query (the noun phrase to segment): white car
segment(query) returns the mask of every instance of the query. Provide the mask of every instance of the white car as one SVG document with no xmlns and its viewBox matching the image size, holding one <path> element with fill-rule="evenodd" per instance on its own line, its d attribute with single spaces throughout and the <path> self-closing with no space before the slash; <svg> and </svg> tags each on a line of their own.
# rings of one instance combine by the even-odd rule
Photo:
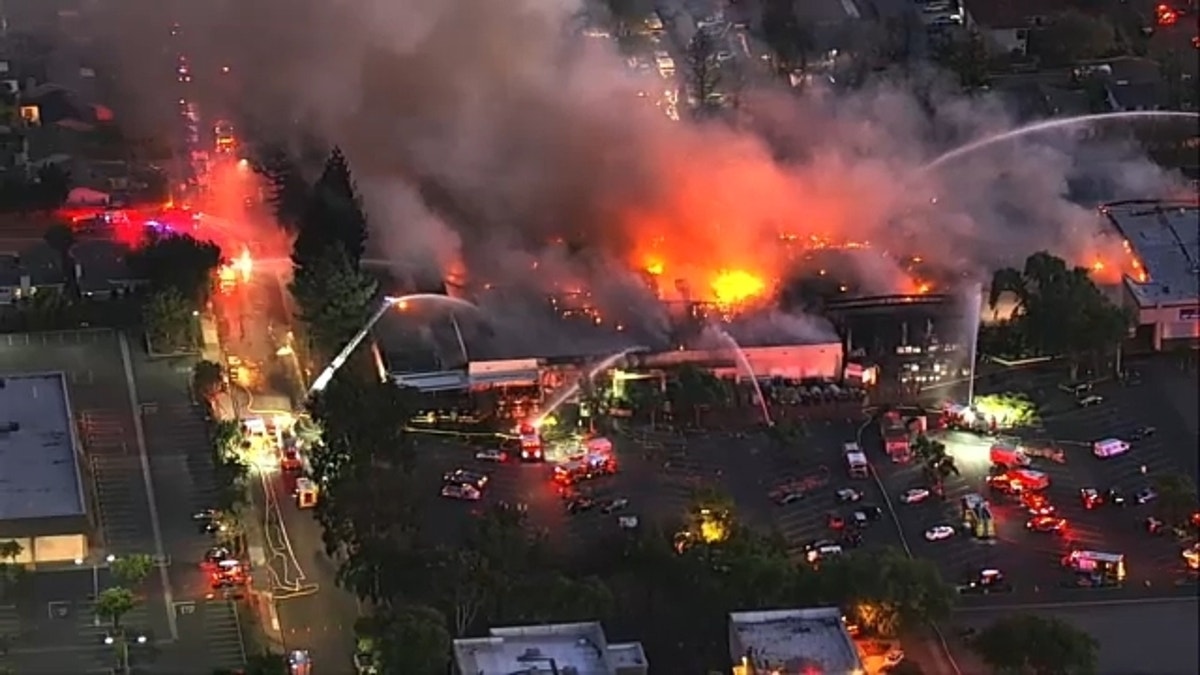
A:
<svg viewBox="0 0 1200 675">
<path fill-rule="evenodd" d="M 450 484 L 443 486 L 440 493 L 442 497 L 468 501 L 478 501 L 482 495 L 481 491 L 470 485 L 464 484 Z"/>
<path fill-rule="evenodd" d="M 1090 395 L 1085 397 L 1078 399 L 1078 405 L 1081 407 L 1089 407 L 1102 404 L 1104 401 L 1104 397 L 1097 395 Z"/>
<path fill-rule="evenodd" d="M 900 502 L 907 504 L 915 504 L 923 501 L 930 497 L 930 490 L 925 488 L 914 488 L 906 491 L 900 497 Z"/>
<path fill-rule="evenodd" d="M 937 525 L 927 530 L 924 534 L 925 539 L 928 541 L 938 541 L 950 538 L 955 534 L 955 529 L 948 525 Z"/>
<path fill-rule="evenodd" d="M 851 488 L 841 488 L 835 493 L 836 499 L 840 502 L 846 502 L 851 503 L 860 501 L 862 499 L 863 495 L 861 491 Z"/>
<path fill-rule="evenodd" d="M 489 448 L 480 451 L 475 454 L 475 459 L 482 461 L 494 462 L 499 463 L 505 463 L 508 459 L 508 454 L 502 450 L 493 448 Z"/>
</svg>

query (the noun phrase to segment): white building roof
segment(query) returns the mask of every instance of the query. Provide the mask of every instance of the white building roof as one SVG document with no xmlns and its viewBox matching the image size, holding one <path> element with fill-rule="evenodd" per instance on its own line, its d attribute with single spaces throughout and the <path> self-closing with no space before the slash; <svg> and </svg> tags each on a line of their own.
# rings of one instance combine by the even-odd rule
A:
<svg viewBox="0 0 1200 675">
<path fill-rule="evenodd" d="M 777 668 L 787 672 L 804 672 L 806 668 L 817 668 L 822 673 L 846 675 L 860 671 L 862 666 L 857 648 L 847 631 L 840 610 L 835 607 L 737 612 L 730 614 L 730 645 L 732 662 L 737 664 L 747 657 L 756 670 L 769 671 Z"/>
<path fill-rule="evenodd" d="M 15 520 L 77 516 L 86 514 L 79 467 L 76 458 L 73 422 L 64 379 L 61 373 L 23 375 L 0 375 L 0 507 L 0 520 Z"/>
<path fill-rule="evenodd" d="M 1105 205 L 1103 211 L 1129 244 L 1131 250 L 1142 263 L 1149 278 L 1148 283 L 1142 284 L 1133 279 L 1126 279 L 1126 285 L 1141 307 L 1195 303 L 1200 300 L 1200 210 L 1195 203 L 1183 203 L 1136 201 Z"/>
<path fill-rule="evenodd" d="M 608 644 L 601 625 L 596 622 L 498 628 L 491 628 L 489 637 L 454 640 L 453 648 L 456 665 L 461 675 L 518 675 L 555 672 L 561 675 L 614 675 L 619 672 L 645 671 L 647 662 L 640 643 Z"/>
</svg>

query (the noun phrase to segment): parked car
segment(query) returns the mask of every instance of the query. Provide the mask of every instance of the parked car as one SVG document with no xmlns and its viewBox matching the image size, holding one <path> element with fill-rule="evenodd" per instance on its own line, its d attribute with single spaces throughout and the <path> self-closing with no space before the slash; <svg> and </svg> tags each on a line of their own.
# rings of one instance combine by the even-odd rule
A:
<svg viewBox="0 0 1200 675">
<path fill-rule="evenodd" d="M 835 496 L 838 502 L 845 503 L 852 503 L 860 501 L 863 497 L 863 493 L 860 491 L 853 488 L 843 488 L 836 491 Z"/>
<path fill-rule="evenodd" d="M 938 541 L 950 538 L 957 532 L 954 527 L 947 525 L 937 525 L 925 531 L 924 536 L 927 541 Z"/>
<path fill-rule="evenodd" d="M 479 451 L 474 455 L 477 460 L 490 462 L 503 463 L 508 461 L 508 454 L 504 451 L 497 448 L 490 448 Z"/>
<path fill-rule="evenodd" d="M 905 491 L 900 497 L 900 502 L 907 504 L 914 504 L 922 502 L 929 498 L 931 494 L 930 490 L 926 488 L 915 488 Z"/>
</svg>

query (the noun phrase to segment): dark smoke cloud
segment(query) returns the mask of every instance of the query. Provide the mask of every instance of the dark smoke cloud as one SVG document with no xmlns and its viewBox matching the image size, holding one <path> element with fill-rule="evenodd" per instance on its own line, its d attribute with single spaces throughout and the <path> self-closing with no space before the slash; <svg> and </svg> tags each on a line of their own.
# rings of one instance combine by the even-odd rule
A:
<svg viewBox="0 0 1200 675">
<path fill-rule="evenodd" d="M 982 273 L 1044 247 L 1082 262 L 1104 246 L 1095 212 L 1072 201 L 1072 181 L 1148 192 L 1170 182 L 1146 161 L 1127 152 L 1082 151 L 1078 139 L 1061 133 L 999 146 L 928 173 L 922 165 L 948 144 L 1012 128 L 1013 120 L 995 99 L 959 97 L 928 72 L 898 85 L 881 81 L 849 95 L 814 87 L 803 97 L 764 86 L 747 91 L 740 125 L 673 123 L 638 93 L 662 87 L 662 80 L 632 75 L 608 41 L 579 38 L 567 30 L 583 7 L 568 0 L 272 0 L 185 3 L 171 11 L 157 0 L 114 2 L 105 22 L 120 48 L 116 54 L 145 87 L 144 99 L 158 101 L 169 82 L 144 73 L 163 38 L 145 39 L 144 11 L 162 18 L 177 10 L 185 47 L 208 69 L 231 63 L 238 87 L 198 82 L 202 97 L 265 122 L 266 131 L 307 130 L 346 149 L 366 200 L 378 254 L 406 267 L 468 270 L 472 281 L 541 292 L 587 286 L 609 312 L 630 314 L 648 331 L 663 330 L 667 323 L 629 264 L 665 260 L 664 279 L 685 278 L 702 290 L 716 268 L 748 268 L 780 277 L 794 264 L 794 253 L 779 244 L 779 233 L 871 243 L 857 270 L 876 288 L 897 287 L 905 273 L 892 260 L 897 254 L 918 255 L 955 273 Z M 785 332 L 794 320 L 767 316 L 763 324 Z M 821 327 L 799 318 L 801 335 L 823 334 Z"/>
</svg>

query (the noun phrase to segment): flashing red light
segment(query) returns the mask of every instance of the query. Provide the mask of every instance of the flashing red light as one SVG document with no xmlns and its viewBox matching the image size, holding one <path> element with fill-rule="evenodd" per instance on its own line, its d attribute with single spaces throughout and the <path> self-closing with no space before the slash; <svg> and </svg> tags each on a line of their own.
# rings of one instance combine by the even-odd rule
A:
<svg viewBox="0 0 1200 675">
<path fill-rule="evenodd" d="M 1158 25 L 1164 27 L 1174 26 L 1178 21 L 1179 15 L 1178 11 L 1166 4 L 1159 4 L 1156 8 L 1156 17 Z"/>
</svg>

